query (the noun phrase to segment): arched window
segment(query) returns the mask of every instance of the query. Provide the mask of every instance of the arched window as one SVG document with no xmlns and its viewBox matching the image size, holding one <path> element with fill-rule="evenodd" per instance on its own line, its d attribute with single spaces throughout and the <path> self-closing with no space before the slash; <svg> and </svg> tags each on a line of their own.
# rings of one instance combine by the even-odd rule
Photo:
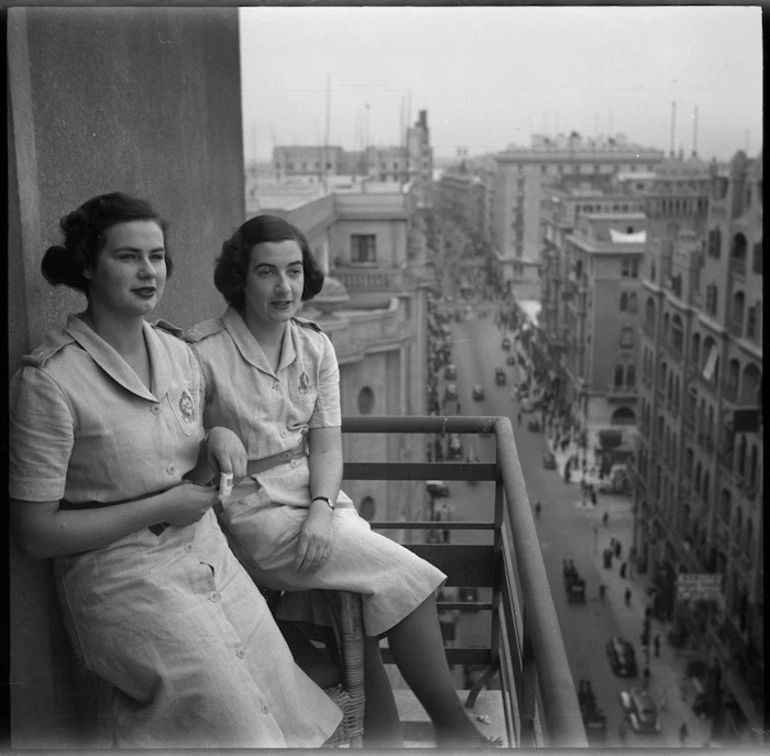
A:
<svg viewBox="0 0 770 756">
<path fill-rule="evenodd" d="M 653 298 L 649 297 L 647 300 L 645 307 L 645 323 L 648 329 L 654 332 L 655 326 L 655 304 Z"/>
<path fill-rule="evenodd" d="M 751 517 L 748 517 L 746 521 L 745 552 L 751 560 L 754 555 L 754 550 L 753 523 Z"/>
<path fill-rule="evenodd" d="M 682 321 L 679 315 L 673 315 L 671 322 L 671 345 L 675 351 L 681 354 L 683 347 L 683 326 Z"/>
<path fill-rule="evenodd" d="M 665 390 L 667 382 L 668 368 L 667 364 L 665 360 L 660 363 L 659 382 L 659 389 Z"/>
<path fill-rule="evenodd" d="M 700 494 L 701 490 L 701 480 L 702 470 L 701 463 L 697 462 L 695 467 L 694 484 L 694 489 L 696 493 Z"/>
<path fill-rule="evenodd" d="M 374 519 L 375 511 L 376 508 L 374 499 L 370 496 L 365 496 L 361 501 L 359 507 L 359 513 L 362 518 L 370 522 Z"/>
<path fill-rule="evenodd" d="M 760 369 L 753 363 L 747 363 L 743 371 L 740 390 L 740 399 L 742 404 L 753 405 L 758 405 L 761 403 L 760 398 L 760 394 L 762 377 Z"/>
<path fill-rule="evenodd" d="M 696 366 L 700 367 L 700 334 L 694 333 L 692 337 L 691 344 L 691 352 L 690 356 L 691 360 Z"/>
<path fill-rule="evenodd" d="M 688 447 L 685 452 L 685 464 L 684 475 L 688 478 L 692 478 L 693 471 L 694 453 L 692 448 Z"/>
<path fill-rule="evenodd" d="M 668 313 L 665 313 L 663 317 L 663 333 L 662 335 L 665 342 L 669 342 L 669 329 L 670 317 Z"/>
<path fill-rule="evenodd" d="M 626 386 L 630 388 L 635 388 L 635 364 L 628 364 L 626 368 Z"/>
<path fill-rule="evenodd" d="M 740 362 L 734 358 L 729 361 L 727 371 L 725 389 L 727 398 L 734 399 L 738 397 L 740 369 Z"/>
<path fill-rule="evenodd" d="M 747 242 L 746 237 L 741 233 L 734 235 L 731 252 L 731 262 L 743 262 L 743 270 L 745 274 L 745 265 L 747 253 Z"/>
<path fill-rule="evenodd" d="M 617 364 L 615 368 L 614 377 L 614 387 L 618 388 L 622 387 L 623 383 L 624 368 L 622 364 Z"/>
<path fill-rule="evenodd" d="M 702 497 L 704 502 L 708 507 L 709 501 L 710 489 L 710 475 L 708 471 L 706 471 L 703 476 Z"/>
<path fill-rule="evenodd" d="M 745 306 L 745 295 L 739 291 L 734 294 L 732 302 L 732 311 L 731 315 L 732 321 L 732 326 L 739 331 L 739 336 L 742 332 Z"/>
</svg>

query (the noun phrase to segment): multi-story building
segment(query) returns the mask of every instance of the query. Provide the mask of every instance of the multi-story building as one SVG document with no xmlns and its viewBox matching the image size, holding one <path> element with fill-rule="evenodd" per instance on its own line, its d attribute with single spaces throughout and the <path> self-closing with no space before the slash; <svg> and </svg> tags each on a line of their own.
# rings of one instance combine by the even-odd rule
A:
<svg viewBox="0 0 770 756">
<path fill-rule="evenodd" d="M 541 301 L 542 307 L 537 338 L 533 343 L 536 363 L 550 379 L 550 390 L 557 399 L 572 400 L 567 394 L 569 383 L 564 372 L 568 339 L 568 317 L 571 311 L 567 240 L 573 232 L 580 218 L 587 214 L 639 213 L 644 211 L 644 200 L 640 193 L 645 184 L 636 180 L 636 174 L 630 173 L 634 181 L 627 181 L 623 175 L 618 175 L 610 193 L 587 184 L 578 188 L 550 187 L 544 193 L 541 217 L 542 230 L 541 267 Z M 638 306 L 638 292 L 626 292 L 627 297 L 618 299 L 618 313 L 636 313 Z"/>
<path fill-rule="evenodd" d="M 562 294 L 566 305 L 564 331 L 566 338 L 563 365 L 565 380 L 563 396 L 571 407 L 574 422 L 584 432 L 585 448 L 599 454 L 603 461 L 610 463 L 628 456 L 633 450 L 637 418 L 637 350 L 640 289 L 639 277 L 646 239 L 646 218 L 643 212 L 624 211 L 602 212 L 602 199 L 596 196 L 576 218 L 574 231 L 566 237 L 564 252 L 566 272 Z"/>
<path fill-rule="evenodd" d="M 511 147 L 495 156 L 497 166 L 494 183 L 494 222 L 491 228 L 493 246 L 499 251 L 501 261 L 512 265 L 514 260 L 539 261 L 541 246 L 540 214 L 544 187 L 556 184 L 566 187 L 576 187 L 589 181 L 597 189 L 609 190 L 617 173 L 650 172 L 664 157 L 662 151 L 637 145 L 627 144 L 622 136 L 606 140 L 584 140 L 574 132 L 569 138 L 561 137 L 554 140 L 533 135 L 531 147 Z"/>
<path fill-rule="evenodd" d="M 470 172 L 464 160 L 456 169 L 444 171 L 438 182 L 437 191 L 437 201 L 438 209 L 463 227 L 470 233 L 483 237 L 486 200 L 485 188 L 480 178 Z"/>
<path fill-rule="evenodd" d="M 314 146 L 276 146 L 273 150 L 273 169 L 278 180 L 294 177 L 313 177 L 322 181 L 324 177 L 342 174 L 347 166 L 343 149 L 338 146 L 328 146 L 316 145 Z"/>
<path fill-rule="evenodd" d="M 649 571 L 657 588 L 653 609 L 661 617 L 674 618 L 673 640 L 687 644 L 703 666 L 704 685 L 717 728 L 727 728 L 734 737 L 756 723 L 763 701 L 763 520 L 761 383 L 762 371 L 762 162 L 738 153 L 728 168 L 711 167 L 694 157 L 685 161 L 670 159 L 661 164 L 647 200 L 648 240 L 643 276 L 641 419 L 635 470 L 636 527 L 634 544 L 640 569 Z M 715 586 L 708 601 L 687 602 L 683 582 Z"/>
<path fill-rule="evenodd" d="M 430 143 L 430 131 L 428 125 L 426 110 L 419 110 L 418 119 L 412 127 L 408 128 L 406 137 L 407 147 L 407 179 L 410 183 L 413 196 L 418 209 L 428 209 L 433 207 L 434 198 L 433 169 L 433 149 Z"/>
</svg>

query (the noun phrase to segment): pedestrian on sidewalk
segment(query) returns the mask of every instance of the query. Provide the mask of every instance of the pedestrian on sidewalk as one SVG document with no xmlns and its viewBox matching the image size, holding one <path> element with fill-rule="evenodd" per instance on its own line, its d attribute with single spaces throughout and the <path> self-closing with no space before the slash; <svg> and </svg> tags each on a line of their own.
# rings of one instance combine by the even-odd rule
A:
<svg viewBox="0 0 770 756">
<path fill-rule="evenodd" d="M 660 654 L 660 636 L 656 634 L 653 641 L 655 658 L 659 658 Z"/>
<path fill-rule="evenodd" d="M 605 511 L 602 517 L 602 522 L 605 527 L 608 525 L 608 521 L 609 515 L 607 511 Z"/>
<path fill-rule="evenodd" d="M 626 577 L 627 565 L 624 561 L 621 565 L 619 572 L 621 578 L 625 579 Z"/>
<path fill-rule="evenodd" d="M 541 514 L 542 506 L 541 501 L 538 499 L 535 505 L 535 511 L 536 519 L 539 519 Z"/>
<path fill-rule="evenodd" d="M 683 722 L 679 729 L 680 745 L 682 747 L 684 747 L 689 734 L 688 728 L 686 722 Z"/>
<path fill-rule="evenodd" d="M 620 558 L 622 548 L 620 540 L 616 540 L 614 546 L 614 554 L 616 558 Z"/>
<path fill-rule="evenodd" d="M 597 502 L 597 495 L 594 486 L 591 484 L 589 484 L 589 489 L 591 501 L 593 506 L 596 506 Z"/>
<path fill-rule="evenodd" d="M 520 411 L 518 411 L 517 414 L 517 421 L 520 426 L 522 421 L 522 416 Z"/>
<path fill-rule="evenodd" d="M 630 589 L 631 588 L 626 588 L 624 595 L 625 604 L 628 608 L 630 605 L 632 593 Z"/>
<path fill-rule="evenodd" d="M 604 583 L 599 584 L 599 596 L 601 601 L 604 602 L 605 598 L 606 591 L 606 587 Z"/>
</svg>

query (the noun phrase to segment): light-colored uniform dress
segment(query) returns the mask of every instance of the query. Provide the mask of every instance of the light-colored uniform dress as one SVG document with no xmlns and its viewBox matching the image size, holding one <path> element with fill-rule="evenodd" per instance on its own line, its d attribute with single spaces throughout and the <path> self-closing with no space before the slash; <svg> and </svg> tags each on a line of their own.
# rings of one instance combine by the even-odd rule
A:
<svg viewBox="0 0 770 756">
<path fill-rule="evenodd" d="M 198 523 L 184 527 L 144 528 L 97 550 L 56 558 L 57 583 L 65 621 L 75 651 L 83 665 L 116 687 L 114 741 L 119 747 L 193 748 L 319 746 L 333 732 L 342 715 L 337 706 L 297 667 L 258 589 L 231 551 L 211 509 Z M 143 325 L 151 362 L 153 388 L 148 390 L 119 354 L 77 316 L 71 315 L 65 328 L 49 334 L 43 345 L 26 358 L 12 382 L 10 409 L 10 497 L 31 502 L 65 500 L 70 507 L 96 501 L 106 504 L 153 494 L 181 483 L 183 475 L 195 465 L 202 433 L 200 402 L 202 389 L 200 371 L 190 348 L 165 324 Z"/>
<path fill-rule="evenodd" d="M 331 555 L 316 572 L 299 574 L 294 566 L 298 538 L 310 504 L 308 456 L 303 456 L 246 478 L 237 486 L 219 517 L 235 552 L 260 586 L 278 590 L 337 589 L 362 593 L 366 634 L 376 636 L 386 632 L 415 609 L 447 579 L 443 572 L 392 540 L 372 531 L 367 521 L 359 516 L 350 498 L 341 490 L 333 513 Z M 242 440 L 250 460 L 258 460 L 296 447 L 312 428 L 341 427 L 338 365 L 332 343 L 316 323 L 295 317 L 287 324 L 277 370 L 273 371 L 259 343 L 253 337 L 240 314 L 230 306 L 222 317 L 206 321 L 189 330 L 186 335 L 199 357 L 206 384 L 204 427 L 223 426 L 232 429 Z"/>
</svg>

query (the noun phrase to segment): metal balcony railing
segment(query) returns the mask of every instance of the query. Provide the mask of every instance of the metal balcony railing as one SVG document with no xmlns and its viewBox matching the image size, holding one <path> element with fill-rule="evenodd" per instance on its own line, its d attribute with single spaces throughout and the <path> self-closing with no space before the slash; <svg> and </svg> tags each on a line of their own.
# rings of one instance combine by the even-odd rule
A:
<svg viewBox="0 0 770 756">
<path fill-rule="evenodd" d="M 493 434 L 496 442 L 496 463 L 345 462 L 344 480 L 437 480 L 494 481 L 494 518 L 492 522 L 441 521 L 441 529 L 491 531 L 492 546 L 449 544 L 404 544 L 448 574 L 447 585 L 491 587 L 491 602 L 477 602 L 474 608 L 492 613 L 489 646 L 485 648 L 446 648 L 449 664 L 487 665 L 487 670 L 470 691 L 466 706 L 471 707 L 480 689 L 498 675 L 509 745 L 526 748 L 587 747 L 586 735 L 533 520 L 510 421 L 507 417 L 479 416 L 396 416 L 364 417 L 343 417 L 342 433 L 393 434 Z M 372 528 L 427 531 L 437 527 L 435 521 L 399 522 L 371 522 Z M 469 604 L 446 602 L 438 607 L 448 609 L 465 607 Z"/>
</svg>

